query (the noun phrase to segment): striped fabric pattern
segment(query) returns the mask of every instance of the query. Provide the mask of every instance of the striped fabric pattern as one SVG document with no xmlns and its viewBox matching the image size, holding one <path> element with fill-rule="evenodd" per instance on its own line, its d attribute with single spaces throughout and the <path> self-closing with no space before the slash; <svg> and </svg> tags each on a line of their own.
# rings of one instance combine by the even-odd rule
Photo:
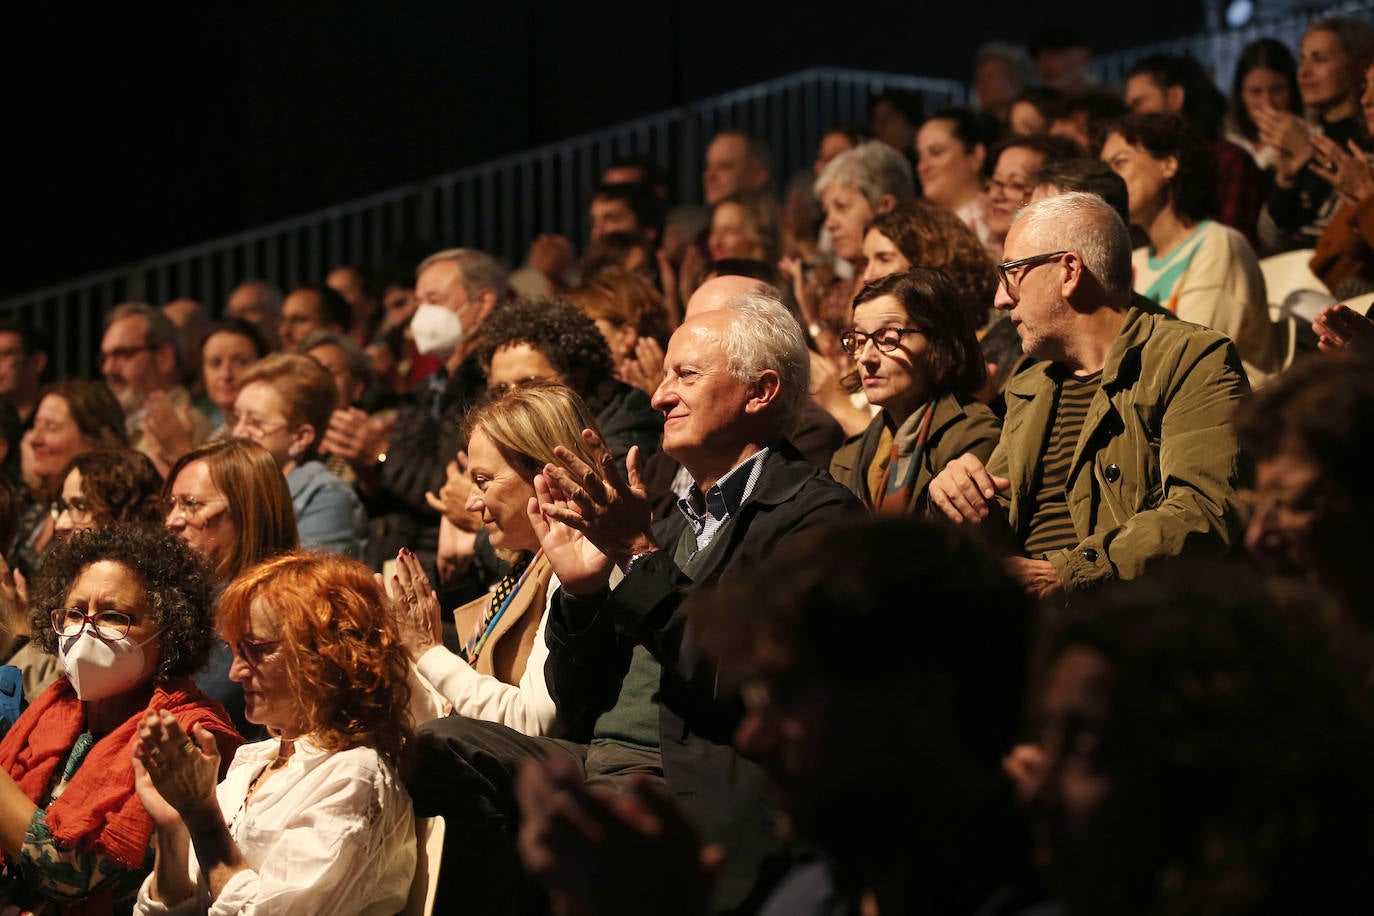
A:
<svg viewBox="0 0 1374 916">
<path fill-rule="evenodd" d="M 1072 461 L 1090 404 L 1101 383 L 1101 371 L 1082 378 L 1070 374 L 1059 383 L 1056 399 L 1056 408 L 1042 459 L 1038 499 L 1031 517 L 1025 548 L 1029 556 L 1038 557 L 1050 551 L 1074 547 L 1079 541 L 1067 503 L 1067 484 Z"/>
</svg>

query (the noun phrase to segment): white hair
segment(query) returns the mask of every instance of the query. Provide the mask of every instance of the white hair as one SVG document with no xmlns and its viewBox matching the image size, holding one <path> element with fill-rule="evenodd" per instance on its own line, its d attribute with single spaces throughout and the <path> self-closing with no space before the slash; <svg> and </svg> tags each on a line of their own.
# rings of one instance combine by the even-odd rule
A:
<svg viewBox="0 0 1374 916">
<path fill-rule="evenodd" d="M 834 184 L 850 185 L 861 193 L 876 213 L 881 198 L 890 193 L 898 203 L 915 197 L 915 186 L 911 165 L 901 153 L 878 141 L 868 141 L 838 155 L 828 163 L 813 185 L 814 196 L 819 199 L 827 188 Z"/>
<path fill-rule="evenodd" d="M 1114 303 L 1129 302 L 1133 277 L 1129 232 L 1116 211 L 1097 194 L 1073 191 L 1059 194 L 1036 201 L 1023 208 L 1014 216 L 1011 226 L 1024 225 L 1023 232 L 1033 235 L 1048 250 L 1057 249 L 1077 252 L 1088 272 L 1096 278 Z"/>
<path fill-rule="evenodd" d="M 764 371 L 772 370 L 778 374 L 780 383 L 774 409 L 778 432 L 791 436 L 799 426 L 809 392 L 809 353 L 800 323 L 778 299 L 760 292 L 738 294 L 723 305 L 721 310 L 729 313 L 733 321 L 723 342 L 728 371 L 735 378 L 748 384 L 756 382 Z"/>
<path fill-rule="evenodd" d="M 464 287 L 469 298 L 476 298 L 483 289 L 492 289 L 498 301 L 505 298 L 507 287 L 506 273 L 499 263 L 489 255 L 477 249 L 452 248 L 436 252 L 425 258 L 416 269 L 416 278 L 426 269 L 437 262 L 450 261 L 457 263 L 460 269 Z"/>
</svg>

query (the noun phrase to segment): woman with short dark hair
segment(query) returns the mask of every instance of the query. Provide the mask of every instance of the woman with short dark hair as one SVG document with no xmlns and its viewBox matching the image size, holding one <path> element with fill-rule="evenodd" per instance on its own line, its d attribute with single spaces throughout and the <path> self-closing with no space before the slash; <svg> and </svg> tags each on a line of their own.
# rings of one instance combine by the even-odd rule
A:
<svg viewBox="0 0 1374 916">
<path fill-rule="evenodd" d="M 974 327 L 953 282 L 941 271 L 920 267 L 868 283 L 855 298 L 853 324 L 840 339 L 856 362 L 863 389 L 870 403 L 882 409 L 863 432 L 847 440 L 833 456 L 830 473 L 877 513 L 927 512 L 926 491 L 931 479 L 951 460 L 970 451 L 986 462 L 1000 436 L 1000 424 L 990 410 L 973 397 L 986 375 Z"/>
</svg>

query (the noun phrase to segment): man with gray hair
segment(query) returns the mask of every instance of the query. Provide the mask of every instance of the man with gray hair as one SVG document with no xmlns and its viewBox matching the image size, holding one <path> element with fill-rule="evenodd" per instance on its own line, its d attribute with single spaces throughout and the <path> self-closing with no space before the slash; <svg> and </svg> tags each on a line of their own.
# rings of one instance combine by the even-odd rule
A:
<svg viewBox="0 0 1374 916">
<path fill-rule="evenodd" d="M 377 571 L 403 547 L 412 548 L 434 577 L 440 517 L 425 498 L 425 493 L 438 493 L 447 480 L 446 468 L 462 445 L 458 422 L 485 388 L 485 375 L 477 358 L 482 323 L 507 293 L 505 272 L 492 257 L 476 249 L 452 248 L 429 255 L 417 267 L 415 293 L 419 304 L 409 324 L 419 352 L 442 360 L 439 370 L 417 384 L 408 401 L 399 406 L 389 428 L 354 406 L 333 412 L 323 449 L 346 460 L 356 473 L 357 486 L 368 502 L 371 530 L 364 560 Z"/>
<path fill-rule="evenodd" d="M 762 770 L 732 749 L 730 738 L 744 711 L 737 695 L 719 692 L 712 667 L 698 652 L 682 606 L 688 595 L 745 577 L 759 560 L 803 532 L 861 507 L 849 491 L 807 461 L 787 442 L 807 397 L 809 362 L 801 329 L 779 300 L 749 292 L 686 320 L 671 338 L 654 404 L 665 416 L 663 447 L 691 472 L 695 486 L 669 517 L 652 523 L 633 448 L 626 483 L 610 460 L 594 470 L 559 448 L 563 468 L 551 468 L 535 483 L 544 522 L 535 528 L 563 589 L 546 619 L 547 680 L 564 734 L 591 743 L 582 746 L 519 735 L 501 725 L 451 717 L 422 726 L 416 740 L 419 764 L 411 786 L 418 813 L 446 816 L 446 848 L 466 865 L 453 874 L 470 904 L 474 886 L 461 875 L 510 876 L 514 870 L 513 776 L 520 759 L 557 754 L 578 768 L 584 779 L 609 788 L 634 774 L 664 780 L 707 839 L 726 845 L 726 860 L 717 891 L 717 911 L 744 911 L 767 891 L 785 857 L 774 836 Z M 510 900 L 511 891 L 484 877 L 482 892 Z"/>
<path fill-rule="evenodd" d="M 971 454 L 952 461 L 930 484 L 930 499 L 954 522 L 989 525 L 994 518 L 1006 522 L 1020 554 L 1008 562 L 1030 593 L 1047 599 L 1113 579 L 1131 579 L 1171 556 L 1221 555 L 1236 544 L 1239 532 L 1229 510 L 1239 473 L 1238 446 L 1229 415 L 1249 387 L 1233 343 L 1223 335 L 1131 303 L 1131 242 L 1121 218 L 1098 195 L 1074 192 L 1035 201 L 1017 215 L 1007 237 L 995 306 L 1008 312 L 1026 353 L 1041 361 L 1008 382 L 1006 424 L 986 467 Z"/>
<path fill-rule="evenodd" d="M 189 393 L 181 384 L 181 367 L 184 362 L 181 334 L 174 323 L 159 309 L 145 303 L 127 302 L 117 306 L 107 315 L 100 353 L 102 375 L 124 410 L 126 427 L 131 447 L 148 455 L 164 476 L 179 456 L 207 439 L 211 428 L 208 418 L 192 405 Z"/>
</svg>

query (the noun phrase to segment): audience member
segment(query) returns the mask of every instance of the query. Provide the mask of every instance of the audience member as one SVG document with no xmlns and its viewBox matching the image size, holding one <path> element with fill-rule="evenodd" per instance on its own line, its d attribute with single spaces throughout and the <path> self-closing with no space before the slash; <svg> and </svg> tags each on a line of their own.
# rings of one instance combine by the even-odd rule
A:
<svg viewBox="0 0 1374 916">
<path fill-rule="evenodd" d="M 925 199 L 954 213 L 978 236 L 980 243 L 988 247 L 993 239 L 987 223 L 987 201 L 984 192 L 983 170 L 985 166 L 989 139 L 983 126 L 973 113 L 965 109 L 941 109 L 923 123 L 917 135 L 917 172 Z"/>
<path fill-rule="evenodd" d="M 869 133 L 876 141 L 884 144 L 907 159 L 914 174 L 915 166 L 915 144 L 917 128 L 925 119 L 924 101 L 920 93 L 909 90 L 888 88 L 870 97 L 868 105 Z"/>
<path fill-rule="evenodd" d="M 621 269 L 608 269 L 585 279 L 568 293 L 567 299 L 584 314 L 592 319 L 608 344 L 616 378 L 652 394 L 657 385 L 644 361 L 653 357 L 648 353 L 640 354 L 641 342 L 652 343 L 657 349 L 657 364 L 661 366 L 661 352 L 670 334 L 662 295 L 640 276 Z"/>
<path fill-rule="evenodd" d="M 0 397 L 9 402 L 16 410 L 22 423 L 30 426 L 38 401 L 38 392 L 48 361 L 48 342 L 45 334 L 30 324 L 12 319 L 0 320 Z"/>
<path fill-rule="evenodd" d="M 396 617 L 402 638 L 419 671 L 452 705 L 455 714 L 500 723 L 527 735 L 559 735 L 563 731 L 544 677 L 547 658 L 546 620 L 560 584 L 535 532 L 528 509 L 535 494 L 534 477 L 557 460 L 554 447 L 562 445 L 590 467 L 598 466 L 600 456 L 588 446 L 582 430 L 596 431 L 595 421 L 573 389 L 557 384 L 534 384 L 509 390 L 498 399 L 473 409 L 464 420 L 471 488 L 465 506 L 479 515 L 491 545 L 513 559 L 495 589 L 453 611 L 460 648 L 452 653 L 444 645 L 439 601 L 413 554 L 405 553 L 398 560 Z"/>
<path fill-rule="evenodd" d="M 239 748 L 217 788 L 216 774 L 227 758 L 202 727 L 182 725 L 155 700 L 138 718 L 138 739 L 133 754 L 138 796 L 152 820 L 156 836 L 154 869 L 139 891 L 136 912 L 144 916 L 189 907 L 198 912 L 325 912 L 341 914 L 395 913 L 404 909 L 416 863 L 416 837 L 411 805 L 399 771 L 410 738 L 408 666 L 399 636 L 382 610 L 384 595 L 368 570 L 355 560 L 294 552 L 254 567 L 228 588 L 220 604 L 219 630 L 234 647 L 233 676 L 246 687 L 249 719 L 269 729 L 272 738 Z"/>
<path fill-rule="evenodd" d="M 1367 655 L 1348 652 L 1355 637 L 1334 625 L 1316 596 L 1272 595 L 1249 572 L 1210 565 L 1121 585 L 1074 603 L 1040 640 L 1038 688 L 1033 706 L 1046 757 L 1036 769 L 1032 799 L 1039 850 L 1066 916 L 1109 913 L 1133 916 L 1167 913 L 1247 914 L 1313 912 L 1357 914 L 1374 907 L 1369 843 L 1372 801 L 1367 774 L 1374 763 Z"/>
<path fill-rule="evenodd" d="M 1009 120 L 1011 107 L 1031 83 L 1035 75 L 1035 67 L 1025 49 L 1018 45 L 995 41 L 982 44 L 975 53 L 972 87 L 980 111 L 1005 126 Z"/>
<path fill-rule="evenodd" d="M 992 174 L 987 184 L 986 224 L 989 234 L 988 249 L 994 259 L 998 259 L 1012 218 L 1019 209 L 1029 203 L 1033 185 L 1031 178 L 1039 170 L 1052 163 L 1081 157 L 1085 152 L 1069 139 L 1045 134 L 1032 134 L 1023 136 L 1013 135 L 994 148 L 990 158 L 993 165 Z"/>
<path fill-rule="evenodd" d="M 1032 87 L 1024 92 L 1011 105 L 1008 127 L 1010 135 L 1021 136 L 1048 132 L 1059 109 L 1065 98 L 1064 92 L 1046 87 Z"/>
<path fill-rule="evenodd" d="M 1374 44 L 1374 25 L 1353 18 L 1336 16 L 1313 21 L 1303 38 L 1298 76 L 1300 93 L 1312 119 L 1311 124 L 1294 114 L 1265 104 L 1252 110 L 1262 141 L 1278 150 L 1274 182 L 1260 219 L 1260 236 L 1264 253 L 1312 247 L 1334 212 L 1340 198 L 1308 164 L 1322 165 L 1322 158 L 1312 139 L 1317 129 L 1338 148 L 1346 148 L 1350 141 L 1362 142 L 1367 135 L 1360 110 L 1361 70 L 1358 64 Z"/>
<path fill-rule="evenodd" d="M 209 326 L 201 351 L 201 378 L 206 397 L 214 409 L 206 413 L 213 428 L 207 439 L 211 441 L 226 438 L 235 421 L 233 409 L 240 385 L 240 377 L 246 369 L 269 353 L 269 345 L 256 325 L 242 318 L 227 318 Z"/>
<path fill-rule="evenodd" d="M 162 497 L 168 509 L 165 525 L 201 556 L 211 570 L 213 595 L 217 598 L 224 588 L 245 569 L 272 556 L 298 548 L 298 536 L 288 485 L 268 450 L 255 443 L 232 439 L 206 444 L 182 456 L 166 478 Z M 215 639 L 212 644 L 209 663 L 194 676 L 198 687 L 225 706 L 241 734 L 252 735 L 258 732 L 244 717 L 243 687 L 230 680 L 231 650 L 222 640 Z"/>
<path fill-rule="evenodd" d="M 328 330 L 339 334 L 347 333 L 352 325 L 352 312 L 348 303 L 340 293 L 328 286 L 304 286 L 292 290 L 284 299 L 278 329 L 282 351 L 289 353 L 298 352 L 301 342 L 311 333 L 318 330 Z"/>
<path fill-rule="evenodd" d="M 1257 385 L 1279 368 L 1275 328 L 1269 317 L 1265 283 L 1253 249 L 1239 231 L 1208 218 L 1215 210 L 1210 153 L 1189 130 L 1177 115 L 1131 115 L 1111 125 L 1100 157 L 1127 181 L 1132 223 L 1145 231 L 1150 243 L 1133 254 L 1134 290 L 1188 321 L 1218 330 L 1234 341 L 1252 385 Z"/>
<path fill-rule="evenodd" d="M 1344 149 L 1325 136 L 1313 136 L 1312 142 L 1327 165 L 1310 164 L 1310 169 L 1330 184 L 1334 194 L 1339 195 L 1340 205 L 1318 239 L 1310 267 L 1336 298 L 1342 299 L 1374 292 L 1374 176 L 1366 150 L 1351 140 Z M 1374 136 L 1374 44 L 1370 45 L 1360 63 L 1363 74 L 1363 90 L 1360 100 L 1366 130 Z"/>
<path fill-rule="evenodd" d="M 1235 424 L 1243 450 L 1254 464 L 1255 490 L 1239 494 L 1249 515 L 1245 543 L 1251 555 L 1269 574 L 1296 578 L 1331 594 L 1368 629 L 1371 625 L 1363 565 L 1374 542 L 1374 502 L 1366 493 L 1363 477 L 1368 442 L 1374 434 L 1374 373 L 1369 353 L 1327 355 L 1304 361 L 1237 406 Z"/>
<path fill-rule="evenodd" d="M 234 289 L 227 299 L 223 316 L 227 318 L 240 318 L 256 325 L 272 350 L 279 349 L 278 327 L 282 306 L 282 294 L 276 286 L 264 280 L 247 280 Z"/>
<path fill-rule="evenodd" d="M 767 192 L 735 192 L 723 198 L 713 206 L 708 241 L 709 252 L 712 260 L 731 258 L 758 260 L 774 264 L 781 254 L 777 206 L 773 198 Z"/>
<path fill-rule="evenodd" d="M 856 360 L 865 397 L 881 411 L 861 434 L 849 437 L 832 458 L 829 472 L 878 514 L 933 512 L 925 497 L 930 481 L 949 462 L 968 452 L 987 462 L 997 442 L 1001 426 L 991 411 L 972 396 L 986 380 L 974 326 L 953 280 L 939 270 L 917 267 L 866 284 L 855 298 L 853 326 L 842 335 L 843 346 Z"/>
<path fill-rule="evenodd" d="M 1129 191 L 1126 182 L 1110 165 L 1097 158 L 1080 158 L 1048 164 L 1033 177 L 1034 186 L 1030 200 L 1035 201 L 1070 191 L 1092 193 L 1104 200 L 1128 228 L 1131 223 Z"/>
<path fill-rule="evenodd" d="M 78 455 L 101 448 L 127 447 L 123 413 L 113 394 L 103 383 L 84 380 L 70 380 L 49 385 L 41 390 L 33 424 L 23 439 L 23 475 L 28 491 L 18 522 L 16 543 L 8 559 L 9 566 L 26 576 L 32 572 L 55 532 L 54 502 L 58 499 L 68 465 Z"/>
<path fill-rule="evenodd" d="M 762 191 L 768 189 L 772 179 L 772 155 L 765 143 L 760 139 L 740 130 L 726 130 L 717 134 L 707 148 L 705 156 L 706 162 L 702 177 L 704 201 L 708 206 L 714 206 L 730 195 L 741 192 Z"/>
<path fill-rule="evenodd" d="M 1129 113 L 1129 109 L 1117 94 L 1100 90 L 1089 89 L 1066 97 L 1055 109 L 1049 127 L 1049 134 L 1065 137 L 1072 140 L 1085 150 L 1094 150 L 1098 148 L 1102 126 L 1107 122 Z"/>
<path fill-rule="evenodd" d="M 397 407 L 394 423 L 389 430 L 357 408 L 334 412 L 322 448 L 347 460 L 357 475 L 357 484 L 367 501 L 371 522 L 364 560 L 377 571 L 404 546 L 415 551 L 434 582 L 438 579 L 434 566 L 440 518 L 425 499 L 426 492 L 439 492 L 445 480 L 445 469 L 459 450 L 458 420 L 483 391 L 485 380 L 476 352 L 482 340 L 481 325 L 506 294 L 505 276 L 499 265 L 485 253 L 469 249 L 449 249 L 432 254 L 417 267 L 416 293 L 420 302 L 410 326 L 419 352 L 441 358 L 444 364 Z"/>
<path fill-rule="evenodd" d="M 198 691 L 188 678 L 207 658 L 211 620 L 208 576 L 192 552 L 163 529 L 147 526 L 115 526 L 79 534 L 53 547 L 35 579 L 30 629 L 42 650 L 62 657 L 65 674 L 33 702 L 0 742 L 0 788 L 7 800 L 1 811 L 0 849 L 7 867 L 0 891 L 6 906 L 25 913 L 74 907 L 87 912 L 128 912 L 144 875 L 154 826 L 135 797 L 135 775 L 129 752 L 138 722 L 151 704 L 166 711 L 167 718 L 195 729 L 206 745 L 229 755 L 242 741 L 218 705 Z"/>
<path fill-rule="evenodd" d="M 1075 192 L 1033 202 L 1016 217 L 1008 237 L 996 306 L 1009 312 L 1027 354 L 1041 361 L 1011 380 L 1006 389 L 1007 415 L 1002 437 L 987 466 L 967 454 L 953 461 L 930 484 L 933 502 L 955 522 L 988 522 L 995 511 L 1021 554 L 1008 563 L 1030 592 L 1048 598 L 1108 580 L 1135 578 L 1167 557 L 1222 554 L 1238 535 L 1228 510 L 1239 475 L 1238 447 L 1228 420 L 1232 407 L 1248 388 L 1235 347 L 1221 334 L 1132 306 L 1129 235 L 1114 211 L 1097 195 Z"/>
<path fill-rule="evenodd" d="M 162 525 L 167 513 L 161 495 L 163 480 L 147 456 L 129 449 L 101 449 L 79 455 L 72 460 L 63 482 L 60 496 L 54 507 L 57 513 L 54 529 L 60 536 L 69 536 L 75 532 L 121 524 Z"/>
<path fill-rule="evenodd" d="M 181 384 L 181 366 L 184 358 L 177 329 L 160 311 L 147 304 L 130 302 L 117 306 L 107 315 L 100 353 L 102 375 L 123 409 L 128 437 L 132 447 L 147 454 L 161 471 L 165 471 L 182 453 L 206 440 L 210 431 L 209 419 L 192 405 L 189 392 Z"/>
<path fill-rule="evenodd" d="M 1236 65 L 1226 124 L 1226 139 L 1248 152 L 1260 168 L 1269 174 L 1275 169 L 1278 149 L 1262 140 L 1255 116 L 1256 111 L 1262 109 L 1288 113 L 1300 118 L 1302 114 L 1302 99 L 1297 78 L 1297 64 L 1291 52 L 1283 42 L 1273 38 L 1262 38 L 1248 44 L 1241 52 Z"/>
<path fill-rule="evenodd" d="M 231 433 L 235 438 L 255 442 L 268 450 L 286 481 L 294 512 L 300 547 L 357 557 L 367 533 L 367 514 L 353 488 L 328 470 L 320 459 L 320 445 L 337 400 L 337 388 L 332 377 L 317 360 L 299 353 L 272 354 L 247 369 L 241 378 L 234 410 L 236 421 Z"/>
<path fill-rule="evenodd" d="M 1206 143 L 1215 179 L 1215 216 L 1218 221 L 1240 231 L 1252 245 L 1257 243 L 1256 227 L 1266 188 L 1260 169 L 1245 151 L 1221 135 L 1227 102 L 1200 62 L 1189 54 L 1151 54 L 1136 62 L 1129 72 L 1125 92 L 1125 101 L 1133 114 L 1175 114 L 1182 117 L 1191 131 Z M 1189 180 L 1201 181 L 1200 175 Z"/>
<path fill-rule="evenodd" d="M 358 347 L 366 346 L 372 339 L 383 320 L 383 314 L 378 299 L 378 292 L 372 272 L 359 263 L 339 265 L 326 275 L 325 286 L 339 293 L 349 307 L 350 320 L 339 332 L 346 333 Z M 304 335 L 297 335 L 302 340 Z"/>
<path fill-rule="evenodd" d="M 590 239 L 595 241 L 613 232 L 639 232 L 656 248 L 662 233 L 666 212 L 663 200 L 645 185 L 632 184 L 602 184 L 593 193 L 590 205 Z"/>
</svg>

